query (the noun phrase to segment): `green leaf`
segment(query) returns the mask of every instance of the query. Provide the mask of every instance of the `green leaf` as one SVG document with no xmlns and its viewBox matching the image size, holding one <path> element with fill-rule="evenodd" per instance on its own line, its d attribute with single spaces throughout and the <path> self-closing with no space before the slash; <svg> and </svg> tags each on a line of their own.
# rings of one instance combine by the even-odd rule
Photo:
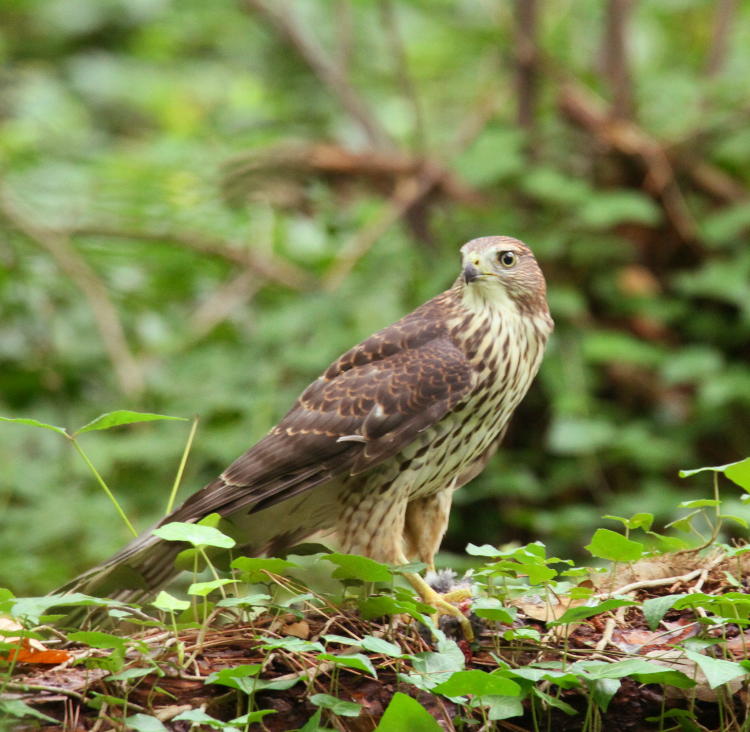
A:
<svg viewBox="0 0 750 732">
<path fill-rule="evenodd" d="M 193 583 L 187 588 L 187 594 L 205 597 L 213 591 L 228 584 L 232 584 L 235 580 L 227 579 L 217 579 L 215 580 Z"/>
<path fill-rule="evenodd" d="M 490 721 L 495 721 L 523 715 L 525 710 L 521 701 L 518 697 L 496 696 L 491 695 L 479 699 L 475 701 L 487 709 L 487 716 Z"/>
<path fill-rule="evenodd" d="M 650 598 L 644 601 L 642 605 L 642 611 L 650 630 L 655 630 L 668 610 L 674 606 L 675 602 L 685 596 L 683 593 Z"/>
<path fill-rule="evenodd" d="M 369 658 L 363 654 L 339 655 L 328 653 L 317 654 L 316 659 L 330 661 L 333 665 L 356 669 L 367 673 L 376 678 L 377 674 Z"/>
<path fill-rule="evenodd" d="M 205 684 L 218 684 L 239 690 L 247 694 L 253 694 L 257 689 L 257 677 L 260 673 L 262 668 L 262 664 L 243 664 L 234 667 L 226 668 L 216 672 L 212 672 L 205 680 Z"/>
<path fill-rule="evenodd" d="M 597 419 L 567 416 L 560 416 L 553 420 L 548 432 L 547 441 L 551 450 L 557 454 L 564 455 L 583 455 L 590 454 L 613 443 L 616 437 L 616 431 L 614 425 L 602 419 Z"/>
<path fill-rule="evenodd" d="M 748 671 L 738 663 L 715 658 L 689 650 L 684 650 L 686 657 L 693 661 L 702 671 L 705 675 L 709 685 L 712 689 L 722 685 L 738 677 L 747 675 Z"/>
<path fill-rule="evenodd" d="M 621 686 L 620 679 L 615 679 L 604 678 L 602 679 L 596 679 L 589 682 L 592 699 L 603 712 L 607 711 L 610 702 Z"/>
<path fill-rule="evenodd" d="M 251 584 L 258 583 L 267 583 L 271 581 L 267 573 L 279 575 L 285 575 L 288 569 L 299 566 L 294 563 L 284 559 L 269 557 L 238 557 L 232 561 L 231 567 L 238 570 L 243 581 Z"/>
<path fill-rule="evenodd" d="M 355 579 L 370 582 L 390 582 L 393 578 L 393 573 L 387 565 L 368 558 L 356 555 L 336 553 L 330 553 L 321 557 L 339 566 L 334 572 L 333 577 L 339 579 Z"/>
<path fill-rule="evenodd" d="M 298 731 L 299 732 L 319 732 L 320 728 L 320 722 L 322 711 L 319 707 L 316 711 Z"/>
<path fill-rule="evenodd" d="M 486 544 L 479 546 L 469 543 L 466 547 L 466 553 L 473 556 L 496 557 L 501 556 L 504 552 L 488 544 Z"/>
<path fill-rule="evenodd" d="M 6 716 L 17 718 L 31 717 L 45 721 L 57 726 L 60 724 L 59 720 L 46 715 L 38 711 L 20 700 L 8 699 L 0 699 L 0 720 Z"/>
<path fill-rule="evenodd" d="M 216 605 L 220 607 L 227 607 L 248 606 L 253 607 L 264 606 L 271 598 L 271 596 L 265 593 L 255 593 L 239 597 L 228 597 L 218 601 Z"/>
<path fill-rule="evenodd" d="M 513 607 L 504 607 L 497 598 L 477 598 L 472 604 L 472 611 L 479 617 L 509 625 L 513 623 L 517 614 L 517 608 Z"/>
<path fill-rule="evenodd" d="M 635 561 L 643 555 L 644 545 L 639 542 L 631 540 L 616 532 L 606 529 L 597 529 L 590 543 L 585 548 L 594 556 L 614 561 Z"/>
<path fill-rule="evenodd" d="M 108 607 L 122 607 L 126 604 L 119 601 L 93 597 L 80 593 L 56 594 L 41 597 L 14 598 L 11 602 L 10 613 L 13 617 L 24 618 L 33 624 L 38 624 L 40 617 L 53 607 L 85 607 L 89 606 Z"/>
<path fill-rule="evenodd" d="M 260 647 L 265 650 L 283 649 L 293 653 L 312 652 L 324 652 L 322 644 L 316 641 L 310 641 L 291 636 L 280 638 L 270 638 L 264 637 L 257 639 L 261 643 Z"/>
<path fill-rule="evenodd" d="M 65 428 L 60 427 L 41 422 L 33 419 L 21 418 L 14 418 L 0 417 L 0 421 L 4 422 L 21 424 L 38 427 L 54 431 L 66 437 L 70 437 Z"/>
<path fill-rule="evenodd" d="M 690 477 L 699 473 L 708 471 L 721 473 L 725 475 L 738 485 L 746 490 L 750 491 L 750 458 L 746 458 L 736 462 L 718 466 L 709 466 L 686 470 L 679 470 L 679 476 L 683 478 Z"/>
<path fill-rule="evenodd" d="M 99 416 L 74 432 L 74 436 L 82 434 L 86 432 L 97 430 L 103 430 L 122 425 L 143 422 L 162 420 L 187 421 L 185 418 L 149 413 L 145 413 L 126 410 L 118 410 L 112 412 L 106 413 Z"/>
<path fill-rule="evenodd" d="M 212 527 L 193 523 L 179 522 L 171 522 L 152 530 L 153 534 L 168 541 L 178 541 L 190 543 L 195 547 L 200 546 L 208 546 L 224 548 L 230 548 L 236 545 L 235 540 Z"/>
<path fill-rule="evenodd" d="M 429 613 L 432 609 L 417 602 L 406 600 L 400 600 L 387 595 L 369 596 L 364 601 L 359 604 L 359 609 L 363 618 L 367 620 L 386 616 L 402 614 L 407 614 L 419 622 L 424 622 L 424 613 Z M 425 607 L 424 611 L 420 611 L 419 607 Z"/>
<path fill-rule="evenodd" d="M 99 631 L 79 631 L 68 634 L 68 640 L 85 644 L 95 648 L 109 649 L 110 648 L 124 650 L 126 646 L 126 639 L 107 633 Z"/>
<path fill-rule="evenodd" d="M 750 458 L 745 458 L 744 460 L 729 464 L 724 471 L 725 476 L 747 491 L 750 491 Z"/>
<path fill-rule="evenodd" d="M 507 696 L 518 696 L 521 692 L 520 686 L 512 680 L 496 673 L 489 673 L 475 669 L 473 670 L 455 672 L 445 681 L 432 688 L 432 692 L 451 697 L 472 694 L 476 696 L 496 695 Z"/>
<path fill-rule="evenodd" d="M 338 716 L 352 717 L 356 717 L 360 715 L 362 706 L 354 702 L 343 700 L 331 695 L 322 693 L 318 693 L 309 697 L 309 701 L 319 707 L 330 710 L 334 714 Z"/>
<path fill-rule="evenodd" d="M 247 713 L 230 721 L 226 726 L 243 725 L 247 726 L 261 722 L 265 716 L 277 713 L 277 711 L 272 709 L 263 709 Z"/>
<path fill-rule="evenodd" d="M 154 674 L 158 676 L 163 676 L 164 672 L 159 667 L 147 667 L 143 668 L 130 668 L 111 675 L 103 679 L 106 681 L 125 681 L 137 678 L 141 678 L 148 675 Z"/>
<path fill-rule="evenodd" d="M 160 720 L 155 717 L 140 713 L 127 717 L 124 721 L 126 728 L 134 730 L 137 732 L 169 732 Z"/>
<path fill-rule="evenodd" d="M 682 501 L 676 505 L 681 508 L 687 508 L 691 509 L 696 508 L 710 507 L 714 507 L 720 505 L 721 501 L 716 500 L 712 499 L 697 499 L 693 500 Z"/>
<path fill-rule="evenodd" d="M 396 658 L 400 658 L 403 654 L 402 650 L 399 645 L 367 634 L 359 643 L 365 650 L 387 656 Z"/>
<path fill-rule="evenodd" d="M 205 725 L 217 729 L 227 728 L 230 724 L 212 717 L 200 708 L 195 708 L 182 712 L 172 719 L 175 721 L 184 721 L 189 722 L 193 725 Z"/>
<path fill-rule="evenodd" d="M 628 222 L 640 223 L 654 226 L 661 220 L 661 214 L 659 209 L 651 199 L 644 194 L 636 191 L 623 189 L 609 192 L 598 192 L 585 200 L 576 213 L 584 225 L 597 230 L 607 229 L 617 224 Z"/>
<path fill-rule="evenodd" d="M 559 625 L 577 622 L 596 615 L 621 607 L 638 605 L 639 603 L 635 601 L 615 598 L 610 598 L 594 606 L 579 606 L 570 608 L 558 619 L 554 621 L 549 621 L 548 625 Z"/>
<path fill-rule="evenodd" d="M 186 600 L 181 600 L 162 590 L 150 604 L 160 610 L 168 612 L 179 612 L 189 608 L 191 603 Z"/>
<path fill-rule="evenodd" d="M 421 704 L 411 697 L 400 692 L 396 692 L 391 700 L 374 732 L 442 732 L 442 728 L 437 722 Z"/>
<path fill-rule="evenodd" d="M 558 698 L 550 695 L 542 691 L 537 687 L 533 687 L 532 692 L 533 690 L 534 695 L 541 699 L 547 705 L 559 709 L 568 715 L 575 715 L 578 713 L 576 709 L 570 705 Z"/>
<path fill-rule="evenodd" d="M 629 658 L 622 661 L 608 663 L 604 662 L 584 661 L 573 664 L 572 670 L 582 673 L 588 680 L 609 679 L 619 679 L 628 676 L 642 683 L 659 683 L 671 685 L 680 688 L 692 688 L 696 683 L 682 672 L 667 668 L 657 663 L 638 658 Z"/>
</svg>

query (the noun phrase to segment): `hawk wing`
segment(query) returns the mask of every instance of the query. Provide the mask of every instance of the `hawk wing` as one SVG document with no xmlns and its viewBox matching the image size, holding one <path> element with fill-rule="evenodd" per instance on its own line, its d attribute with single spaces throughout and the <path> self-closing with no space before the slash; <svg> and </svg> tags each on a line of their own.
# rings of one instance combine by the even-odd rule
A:
<svg viewBox="0 0 750 732">
<path fill-rule="evenodd" d="M 424 324 L 424 306 L 397 323 L 377 333 L 343 355 L 306 389 L 286 416 L 264 438 L 228 467 L 218 479 L 191 497 L 165 521 L 191 521 L 214 512 L 226 516 L 245 507 L 255 511 L 285 500 L 339 475 L 360 473 L 396 454 L 422 431 L 437 422 L 463 400 L 473 386 L 473 369 L 463 353 L 450 339 L 440 318 Z"/>
</svg>

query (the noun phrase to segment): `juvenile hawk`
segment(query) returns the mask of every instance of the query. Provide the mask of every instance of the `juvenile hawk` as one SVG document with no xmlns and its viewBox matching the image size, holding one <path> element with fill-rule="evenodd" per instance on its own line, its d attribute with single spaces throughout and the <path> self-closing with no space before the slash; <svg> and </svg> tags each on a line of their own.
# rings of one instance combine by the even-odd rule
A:
<svg viewBox="0 0 750 732">
<path fill-rule="evenodd" d="M 462 246 L 462 270 L 452 287 L 343 354 L 303 392 L 285 418 L 219 476 L 159 523 L 194 522 L 214 512 L 229 520 L 242 538 L 238 552 L 248 555 L 273 554 L 322 531 L 331 535 L 341 552 L 362 554 L 385 563 L 403 564 L 416 559 L 431 567 L 447 524 L 453 492 L 478 474 L 496 450 L 512 414 L 535 377 L 553 324 L 547 307 L 545 279 L 531 251 L 520 241 L 507 237 L 483 237 Z M 110 596 L 132 601 L 158 590 L 175 574 L 174 558 L 185 546 L 161 540 L 147 532 L 99 567 L 89 571 L 63 589 L 95 593 L 125 574 L 136 580 L 126 588 L 121 585 Z M 428 602 L 451 614 L 458 614 L 416 575 L 409 579 Z"/>
</svg>

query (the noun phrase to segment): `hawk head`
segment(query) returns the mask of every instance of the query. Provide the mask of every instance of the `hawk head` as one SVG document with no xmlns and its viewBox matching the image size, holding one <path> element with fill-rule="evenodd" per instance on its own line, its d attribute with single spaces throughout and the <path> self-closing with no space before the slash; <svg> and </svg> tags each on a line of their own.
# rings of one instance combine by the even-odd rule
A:
<svg viewBox="0 0 750 732">
<path fill-rule="evenodd" d="M 501 308 L 516 306 L 521 313 L 538 314 L 548 313 L 546 298 L 546 283 L 541 270 L 531 250 L 519 240 L 501 235 L 472 239 L 461 248 L 462 264 L 462 273 L 459 279 L 459 286 L 463 288 L 464 303 L 471 307 L 491 304 Z"/>
</svg>

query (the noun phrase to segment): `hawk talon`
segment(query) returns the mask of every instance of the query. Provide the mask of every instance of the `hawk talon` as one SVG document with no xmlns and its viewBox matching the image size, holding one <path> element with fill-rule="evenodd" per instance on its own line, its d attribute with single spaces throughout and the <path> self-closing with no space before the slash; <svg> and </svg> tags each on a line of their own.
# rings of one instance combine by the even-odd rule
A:
<svg viewBox="0 0 750 732">
<path fill-rule="evenodd" d="M 405 573 L 404 576 L 409 582 L 425 603 L 433 607 L 437 611 L 431 616 L 437 627 L 440 614 L 451 616 L 455 618 L 459 624 L 467 641 L 471 642 L 475 640 L 475 634 L 471 623 L 468 617 L 458 608 L 449 602 L 431 587 L 427 583 L 420 575 L 412 573 Z"/>
</svg>

